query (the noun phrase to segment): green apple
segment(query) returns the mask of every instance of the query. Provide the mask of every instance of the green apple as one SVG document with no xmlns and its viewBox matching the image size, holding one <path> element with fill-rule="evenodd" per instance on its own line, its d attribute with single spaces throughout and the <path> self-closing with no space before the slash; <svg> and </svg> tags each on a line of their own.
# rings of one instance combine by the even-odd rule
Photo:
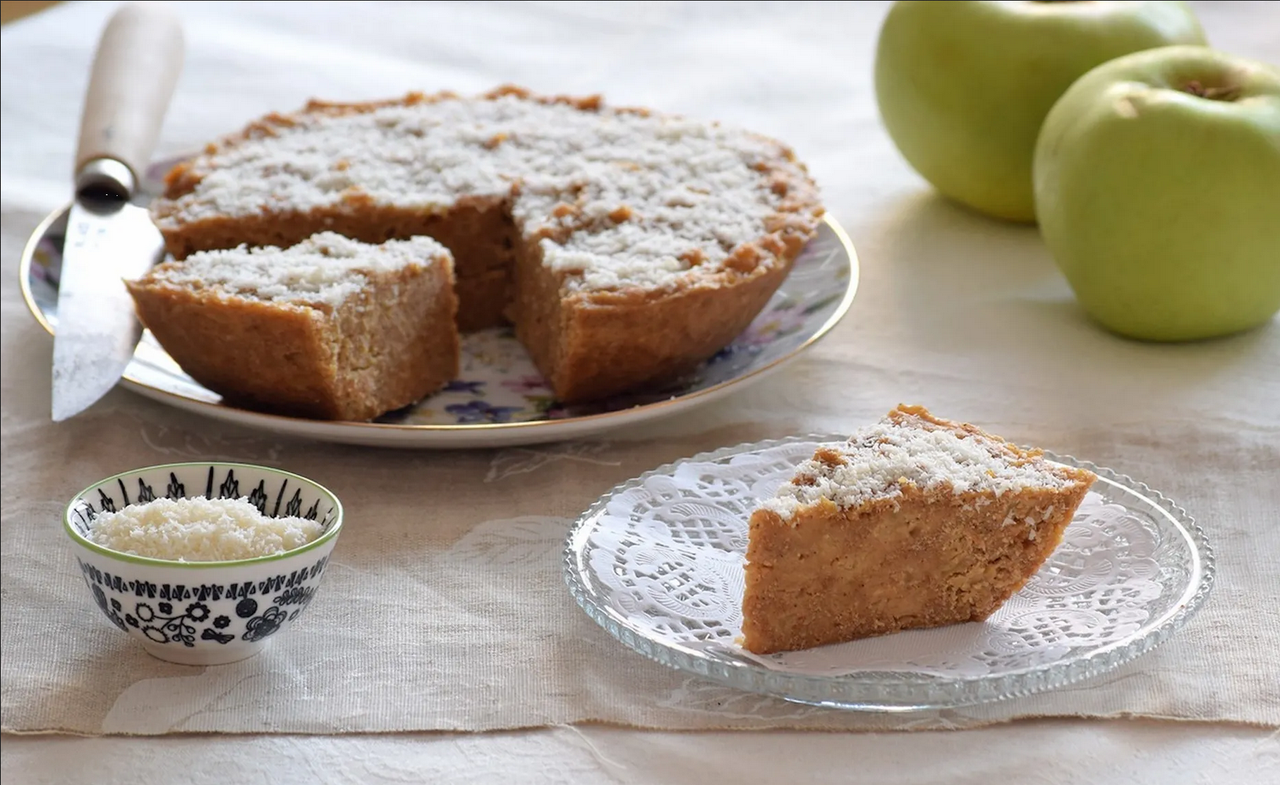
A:
<svg viewBox="0 0 1280 785">
<path fill-rule="evenodd" d="M 1035 220 L 1031 168 L 1035 143 L 1042 121 L 1056 100 L 1079 77 L 1101 63 L 1132 52 L 1179 43 L 1204 44 L 1204 33 L 1190 8 L 1183 2 L 896 2 L 880 30 L 875 63 L 875 91 L 885 127 L 906 160 L 944 195 L 989 215 L 1016 221 Z"/>
<path fill-rule="evenodd" d="M 1097 321 L 1116 333 L 1140 339 L 1164 341 L 1192 340 L 1230 334 L 1265 323 L 1280 309 L 1280 69 L 1196 46 L 1175 46 L 1132 54 L 1099 66 L 1077 81 L 1054 106 L 1045 121 L 1035 150 L 1034 175 L 1037 215 L 1044 240 L 1084 309 Z"/>
</svg>

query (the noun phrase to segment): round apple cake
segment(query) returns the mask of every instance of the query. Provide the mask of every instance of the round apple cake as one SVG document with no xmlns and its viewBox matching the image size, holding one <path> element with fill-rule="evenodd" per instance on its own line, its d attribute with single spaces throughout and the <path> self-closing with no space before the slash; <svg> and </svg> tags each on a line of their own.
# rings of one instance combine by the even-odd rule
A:
<svg viewBox="0 0 1280 785">
<path fill-rule="evenodd" d="M 758 134 L 644 109 L 605 107 L 599 98 L 538 97 L 521 88 L 505 87 L 478 97 L 415 94 L 391 101 L 351 104 L 313 101 L 296 113 L 269 115 L 174 168 L 151 212 L 175 261 L 197 252 L 246 246 L 288 247 L 326 231 L 371 244 L 426 235 L 449 248 L 454 264 L 458 330 L 469 331 L 509 323 L 557 395 L 565 403 L 585 402 L 677 379 L 734 340 L 766 304 L 817 227 L 823 211 L 813 179 L 787 146 Z M 168 336 L 183 327 L 151 320 L 145 323 L 181 366 L 188 360 Z"/>
</svg>

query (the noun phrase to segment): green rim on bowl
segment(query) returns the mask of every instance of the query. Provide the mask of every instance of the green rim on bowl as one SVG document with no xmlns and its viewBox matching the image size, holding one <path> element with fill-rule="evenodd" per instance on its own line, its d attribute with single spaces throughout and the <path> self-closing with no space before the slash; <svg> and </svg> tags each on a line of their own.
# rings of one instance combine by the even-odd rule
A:
<svg viewBox="0 0 1280 785">
<path fill-rule="evenodd" d="M 302 475 L 275 468 L 247 463 L 212 461 L 193 461 L 149 466 L 118 473 L 93 483 L 75 495 L 63 511 L 63 527 L 76 543 L 95 553 L 120 561 L 135 564 L 180 568 L 203 569 L 262 564 L 287 558 L 313 550 L 336 537 L 343 523 L 343 508 L 337 496 L 326 487 Z M 95 489 L 115 481 L 147 472 L 169 470 L 194 466 L 227 467 L 263 472 L 294 479 L 314 488 L 333 503 L 334 523 L 316 539 L 304 545 L 281 553 L 247 559 L 219 561 L 187 561 L 169 560 L 124 553 L 105 548 L 87 539 L 71 524 L 72 511 L 85 496 Z"/>
</svg>

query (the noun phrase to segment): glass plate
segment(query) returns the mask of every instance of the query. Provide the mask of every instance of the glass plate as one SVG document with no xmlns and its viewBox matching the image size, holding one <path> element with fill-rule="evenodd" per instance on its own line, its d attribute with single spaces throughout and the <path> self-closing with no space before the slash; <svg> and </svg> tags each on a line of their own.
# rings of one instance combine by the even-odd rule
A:
<svg viewBox="0 0 1280 785">
<path fill-rule="evenodd" d="M 1158 645 L 1188 620 L 1208 596 L 1214 574 L 1212 553 L 1202 531 L 1181 508 L 1143 484 L 1087 462 L 1049 455 L 1050 460 L 1091 470 L 1099 476 L 1055 552 L 1028 584 L 985 622 L 911 631 L 801 651 L 759 657 L 738 646 L 748 517 L 760 501 L 773 495 L 820 443 L 841 442 L 847 437 L 822 435 L 746 444 L 702 454 L 654 470 L 614 488 L 580 517 L 568 537 L 564 560 L 566 583 L 584 611 L 624 645 L 660 663 L 719 683 L 796 702 L 865 711 L 908 711 L 945 708 L 1005 699 L 1056 688 L 1109 671 Z"/>
<path fill-rule="evenodd" d="M 567 406 L 557 401 L 510 328 L 494 328 L 463 336 L 460 376 L 439 392 L 410 407 L 389 414 L 372 423 L 321 421 L 259 413 L 225 405 L 217 394 L 195 382 L 167 354 L 150 333 L 145 331 L 122 382 L 133 390 L 168 405 L 264 431 L 344 443 L 413 448 L 457 448 L 500 447 L 577 438 L 653 418 L 667 416 L 716 400 L 781 368 L 829 332 L 850 309 L 858 286 L 858 261 L 852 242 L 834 219 L 826 215 L 815 236 L 794 263 L 790 274 L 746 331 L 692 373 L 662 388 L 614 397 L 591 405 Z M 32 314 L 49 333 L 56 331 L 59 275 L 66 209 L 55 212 L 39 225 L 24 251 L 19 272 L 23 296 Z M 158 181 L 175 161 L 154 164 L 147 176 L 147 192 L 159 191 Z"/>
</svg>

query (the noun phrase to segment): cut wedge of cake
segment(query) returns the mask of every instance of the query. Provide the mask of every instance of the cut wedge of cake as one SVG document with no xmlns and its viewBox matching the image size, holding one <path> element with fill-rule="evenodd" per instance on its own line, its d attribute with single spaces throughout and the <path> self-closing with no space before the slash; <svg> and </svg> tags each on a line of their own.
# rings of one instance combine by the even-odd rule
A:
<svg viewBox="0 0 1280 785">
<path fill-rule="evenodd" d="M 674 380 L 720 350 L 745 329 L 777 289 L 816 228 L 823 211 L 812 179 L 786 146 L 758 134 L 646 110 L 605 107 L 599 98 L 551 98 L 508 87 L 474 98 L 445 93 L 363 104 L 312 103 L 299 112 L 265 117 L 169 172 L 165 195 L 152 204 L 152 216 L 175 260 L 203 250 L 250 245 L 288 246 L 318 231 L 332 231 L 370 243 L 427 234 L 450 248 L 456 261 L 460 329 L 466 331 L 509 322 L 560 400 L 575 404 Z"/>
<path fill-rule="evenodd" d="M 744 649 L 761 654 L 806 648 L 905 630 L 984 620 L 1020 589 L 1056 548 L 1096 475 L 1047 461 L 1039 451 L 1023 449 L 975 427 L 938 418 L 919 406 L 899 406 L 878 423 L 855 432 L 846 443 L 825 446 L 799 467 L 793 479 L 756 510 L 750 518 L 742 628 Z"/>
<path fill-rule="evenodd" d="M 159 265 L 138 281 L 127 282 L 141 321 L 187 374 L 231 403 L 257 409 L 313 418 L 362 421 L 410 404 L 438 389 L 458 373 L 459 351 L 451 254 L 427 236 L 371 246 L 333 233 L 320 233 L 288 248 L 264 247 L 201 252 Z"/>
</svg>

